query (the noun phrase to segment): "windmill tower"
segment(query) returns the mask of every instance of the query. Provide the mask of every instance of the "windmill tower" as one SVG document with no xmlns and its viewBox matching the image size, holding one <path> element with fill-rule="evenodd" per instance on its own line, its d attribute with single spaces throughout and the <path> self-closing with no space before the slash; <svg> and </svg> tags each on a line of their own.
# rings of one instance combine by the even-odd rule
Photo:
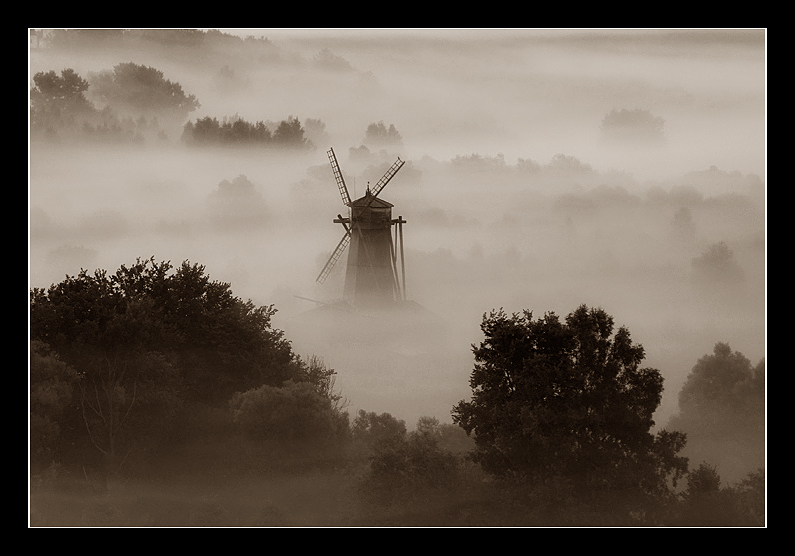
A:
<svg viewBox="0 0 795 556">
<path fill-rule="evenodd" d="M 346 231 L 316 279 L 317 283 L 323 283 L 339 259 L 349 246 L 343 298 L 347 302 L 355 307 L 384 307 L 397 301 L 405 300 L 405 266 L 403 258 L 403 245 L 402 226 L 405 222 L 401 215 L 396 219 L 392 218 L 392 204 L 377 196 L 405 163 L 399 157 L 372 189 L 368 186 L 365 195 L 355 200 L 351 200 L 334 152 L 331 148 L 327 154 L 343 203 L 349 210 L 349 217 L 343 217 L 340 213 L 334 222 L 342 224 Z M 395 236 L 393 241 L 392 230 L 395 225 Z M 397 272 L 400 267 L 400 278 Z"/>
</svg>

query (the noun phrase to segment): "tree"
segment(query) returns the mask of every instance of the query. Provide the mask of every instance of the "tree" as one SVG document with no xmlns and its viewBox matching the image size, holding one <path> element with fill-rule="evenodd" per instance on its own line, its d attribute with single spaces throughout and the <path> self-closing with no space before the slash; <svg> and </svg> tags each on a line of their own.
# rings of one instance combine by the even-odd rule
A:
<svg viewBox="0 0 795 556">
<path fill-rule="evenodd" d="M 750 472 L 736 484 L 725 487 L 721 487 L 721 479 L 716 466 L 703 461 L 698 467 L 689 471 L 687 475 L 687 488 L 680 494 L 681 502 L 677 517 L 671 524 L 679 526 L 712 527 L 762 527 L 765 523 L 765 476 L 763 468 Z"/>
<path fill-rule="evenodd" d="M 88 82 L 77 74 L 72 68 L 61 70 L 60 76 L 54 71 L 36 73 L 33 77 L 33 87 L 30 91 L 30 122 L 32 131 L 52 133 L 65 126 L 76 126 L 78 120 L 89 118 L 94 115 L 95 110 L 93 106 L 87 99 L 85 94 L 89 87 Z"/>
<path fill-rule="evenodd" d="M 764 464 L 765 436 L 765 363 L 763 358 L 755 367 L 742 353 L 732 350 L 728 343 L 720 342 L 714 345 L 713 353 L 705 355 L 696 362 L 679 393 L 679 413 L 669 420 L 668 429 L 684 431 L 689 439 L 685 453 L 692 459 L 707 461 L 719 467 L 723 476 L 732 481 Z"/>
<path fill-rule="evenodd" d="M 741 283 L 744 278 L 743 270 L 735 260 L 733 252 L 724 241 L 709 245 L 702 254 L 691 261 L 694 276 L 698 283 L 711 287 L 725 285 L 735 285 Z"/>
<path fill-rule="evenodd" d="M 325 444 L 345 438 L 348 428 L 347 413 L 343 413 L 334 405 L 334 401 L 309 382 L 289 381 L 281 387 L 265 386 L 235 394 L 230 401 L 233 422 L 252 438 L 272 441 L 288 445 L 308 442 Z"/>
<path fill-rule="evenodd" d="M 664 126 L 665 122 L 662 118 L 652 115 L 650 111 L 642 109 L 631 110 L 623 109 L 619 111 L 612 110 L 602 119 L 601 127 L 602 133 L 608 138 L 613 140 L 628 141 L 659 142 L 664 138 Z"/>
<path fill-rule="evenodd" d="M 639 367 L 644 358 L 644 347 L 632 343 L 628 329 L 621 327 L 614 333 L 613 318 L 601 309 L 589 309 L 583 304 L 562 321 L 552 312 L 535 321 L 530 311 L 509 316 L 501 309 L 484 316 L 481 327 L 486 339 L 473 349 L 476 363 L 470 379 L 473 395 L 471 401 L 462 401 L 453 408 L 453 420 L 476 438 L 474 457 L 485 470 L 499 477 L 538 482 L 562 479 L 572 485 L 580 499 L 613 492 L 631 493 L 635 497 L 670 495 L 668 480 L 680 478 L 687 468 L 686 460 L 676 455 L 684 444 L 684 434 L 663 432 L 652 435 L 653 415 L 661 399 L 663 380 L 658 370 Z"/>
<path fill-rule="evenodd" d="M 261 226 L 268 222 L 269 212 L 264 199 L 245 175 L 241 174 L 231 181 L 223 180 L 219 183 L 217 189 L 208 197 L 208 207 L 212 221 L 220 227 L 230 229 L 243 229 Z"/>
<path fill-rule="evenodd" d="M 333 53 L 329 48 L 324 48 L 313 57 L 313 61 L 314 65 L 324 70 L 339 71 L 349 71 L 353 69 L 349 62 L 342 57 Z"/>
<path fill-rule="evenodd" d="M 233 393 L 264 385 L 281 385 L 297 371 L 297 358 L 281 330 L 273 328 L 271 320 L 277 310 L 272 306 L 258 307 L 235 296 L 227 283 L 210 280 L 203 266 L 185 261 L 175 269 L 170 263 L 139 259 L 133 266 L 122 265 L 112 276 L 102 269 L 91 274 L 84 270 L 47 289 L 35 288 L 31 293 L 31 339 L 47 342 L 63 360 L 77 370 L 93 369 L 100 373 L 101 365 L 121 357 L 157 354 L 176 369 L 183 382 L 183 394 L 191 400 L 225 404 Z"/>
<path fill-rule="evenodd" d="M 306 382 L 314 386 L 319 393 L 330 401 L 334 410 L 340 412 L 347 406 L 347 402 L 343 396 L 335 389 L 336 377 L 336 371 L 328 367 L 320 357 L 313 355 L 306 361 L 301 360 L 298 365 L 297 380 Z"/>
<path fill-rule="evenodd" d="M 199 108 L 200 104 L 195 95 L 185 93 L 180 84 L 165 78 L 163 72 L 154 68 L 129 62 L 116 65 L 112 71 L 104 71 L 89 77 L 92 87 L 92 97 L 99 103 L 113 107 L 123 113 L 144 114 L 156 114 L 181 123 L 189 113 Z"/>
<path fill-rule="evenodd" d="M 755 527 L 764 526 L 765 512 L 764 473 L 762 469 L 750 473 L 736 485 L 721 488 L 721 479 L 716 466 L 703 462 L 687 474 L 687 487 L 681 495 L 682 500 L 678 522 L 674 525 L 704 527 Z"/>
<path fill-rule="evenodd" d="M 377 414 L 360 409 L 352 425 L 352 433 L 353 439 L 363 444 L 371 450 L 383 446 L 393 444 L 402 440 L 406 433 L 406 429 L 405 422 L 397 419 L 388 413 Z"/>
<path fill-rule="evenodd" d="M 30 407 L 30 455 L 32 464 L 49 464 L 58 450 L 58 443 L 61 438 L 62 426 L 62 417 L 72 403 L 74 392 L 79 383 L 80 375 L 65 363 L 44 343 L 33 340 L 30 345 L 29 375 L 30 391 L 29 403 Z"/>
<path fill-rule="evenodd" d="M 374 147 L 398 146 L 402 144 L 402 137 L 393 124 L 391 124 L 388 129 L 382 120 L 381 122 L 368 124 L 365 137 L 363 142 L 367 145 Z"/>
<path fill-rule="evenodd" d="M 764 467 L 751 472 L 737 484 L 730 488 L 734 498 L 736 511 L 738 516 L 738 520 L 742 526 L 747 526 L 760 527 L 765 525 L 766 505 L 766 484 Z"/>
<path fill-rule="evenodd" d="M 559 153 L 554 155 L 548 164 L 544 166 L 544 170 L 559 173 L 581 174 L 579 175 L 591 174 L 594 172 L 593 168 L 588 164 L 581 161 L 574 156 Z"/>
<path fill-rule="evenodd" d="M 304 131 L 299 119 L 291 116 L 286 120 L 281 121 L 273 135 L 273 140 L 275 144 L 285 147 L 294 148 L 303 148 L 310 146 L 307 140 L 304 136 Z"/>
<path fill-rule="evenodd" d="M 326 129 L 326 125 L 322 120 L 317 119 L 308 118 L 304 120 L 304 127 L 307 138 L 308 141 L 315 145 L 325 145 L 331 142 L 330 136 Z"/>
<path fill-rule="evenodd" d="M 34 86 L 30 93 L 31 101 L 34 109 L 44 110 L 55 107 L 83 110 L 90 109 L 91 105 L 85 97 L 85 93 L 89 87 L 88 82 L 77 74 L 72 68 L 61 70 L 60 76 L 54 71 L 36 73 L 33 78 Z"/>
<path fill-rule="evenodd" d="M 84 270 L 45 290 L 36 287 L 31 293 L 30 340 L 47 343 L 63 362 L 80 374 L 79 395 L 75 405 L 63 419 L 82 426 L 83 436 L 77 439 L 78 427 L 69 427 L 73 438 L 102 454 L 107 469 L 115 472 L 130 454 L 163 444 L 186 404 L 226 405 L 232 394 L 265 385 L 280 387 L 300 373 L 300 361 L 281 331 L 273 328 L 270 321 L 276 311 L 272 306 L 258 307 L 233 295 L 228 284 L 210 280 L 201 265 L 184 262 L 176 270 L 167 262 L 139 259 L 133 266 L 123 266 L 112 275 L 101 269 L 91 274 Z"/>
<path fill-rule="evenodd" d="M 354 424 L 354 438 L 361 434 L 363 422 L 369 423 L 370 432 L 386 433 L 371 444 L 369 474 L 365 477 L 363 484 L 367 497 L 371 500 L 381 503 L 390 503 L 399 498 L 426 496 L 432 491 L 441 489 L 447 494 L 454 483 L 458 466 L 458 460 L 455 454 L 440 445 L 442 437 L 439 420 L 429 417 L 420 417 L 415 430 L 407 433 L 402 421 L 398 421 L 388 414 L 378 415 L 361 411 Z"/>
</svg>

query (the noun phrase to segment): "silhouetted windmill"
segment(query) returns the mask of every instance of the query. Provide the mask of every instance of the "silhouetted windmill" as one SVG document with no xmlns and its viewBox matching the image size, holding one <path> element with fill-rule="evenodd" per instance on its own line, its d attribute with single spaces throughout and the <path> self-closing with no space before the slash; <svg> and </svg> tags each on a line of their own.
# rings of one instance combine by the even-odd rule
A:
<svg viewBox="0 0 795 556">
<path fill-rule="evenodd" d="M 405 300 L 405 265 L 403 257 L 403 244 L 402 225 L 406 222 L 401 216 L 392 220 L 392 205 L 377 196 L 405 163 L 399 157 L 372 189 L 368 185 L 365 195 L 358 199 L 351 201 L 343 176 L 332 147 L 327 154 L 343 203 L 349 210 L 349 217 L 338 216 L 333 222 L 342 224 L 345 233 L 316 279 L 322 284 L 350 244 L 343 296 L 344 300 L 355 307 L 368 307 L 385 306 L 395 302 Z M 395 239 L 392 238 L 392 225 L 395 225 Z M 398 275 L 398 263 L 400 270 L 400 279 Z"/>
</svg>

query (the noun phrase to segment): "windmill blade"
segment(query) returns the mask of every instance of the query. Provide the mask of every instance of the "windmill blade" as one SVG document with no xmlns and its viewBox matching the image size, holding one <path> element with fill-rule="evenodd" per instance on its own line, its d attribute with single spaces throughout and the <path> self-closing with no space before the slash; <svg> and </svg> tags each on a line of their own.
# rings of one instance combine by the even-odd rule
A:
<svg viewBox="0 0 795 556">
<path fill-rule="evenodd" d="M 335 155 L 333 148 L 331 148 L 327 153 L 329 160 L 343 203 L 347 206 L 350 204 L 351 200 Z"/>
<path fill-rule="evenodd" d="M 387 184 L 402 166 L 403 166 L 404 162 L 398 157 L 397 161 L 391 166 L 380 180 L 374 186 L 371 191 L 373 196 L 377 196 L 379 193 Z"/>
<path fill-rule="evenodd" d="M 337 261 L 342 255 L 349 243 L 351 238 L 351 229 L 348 229 L 338 244 L 318 276 L 315 282 L 323 283 L 331 271 Z"/>
</svg>

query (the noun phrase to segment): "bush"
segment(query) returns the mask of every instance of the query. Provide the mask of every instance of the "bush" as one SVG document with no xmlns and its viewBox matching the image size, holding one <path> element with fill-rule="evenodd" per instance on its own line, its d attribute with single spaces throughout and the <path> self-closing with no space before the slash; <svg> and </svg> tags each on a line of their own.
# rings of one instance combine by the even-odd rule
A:
<svg viewBox="0 0 795 556">
<path fill-rule="evenodd" d="M 430 418 L 421 418 L 415 431 L 407 434 L 400 431 L 400 427 L 393 426 L 389 429 L 380 429 L 381 434 L 374 437 L 369 473 L 363 482 L 362 487 L 366 498 L 373 502 L 389 504 L 399 498 L 410 499 L 425 495 L 452 485 L 456 476 L 459 461 L 455 454 L 440 447 L 439 442 L 441 438 L 438 421 Z M 391 422 L 384 413 L 376 422 Z M 391 419 L 399 424 L 404 422 Z M 376 414 L 364 414 L 371 417 Z"/>
<path fill-rule="evenodd" d="M 307 382 L 288 381 L 283 387 L 264 386 L 241 393 L 235 393 L 230 402 L 233 422 L 250 438 L 289 444 L 307 441 L 328 442 L 343 438 L 347 432 L 347 414 L 335 409 L 331 400 L 318 391 L 315 386 Z"/>
</svg>

